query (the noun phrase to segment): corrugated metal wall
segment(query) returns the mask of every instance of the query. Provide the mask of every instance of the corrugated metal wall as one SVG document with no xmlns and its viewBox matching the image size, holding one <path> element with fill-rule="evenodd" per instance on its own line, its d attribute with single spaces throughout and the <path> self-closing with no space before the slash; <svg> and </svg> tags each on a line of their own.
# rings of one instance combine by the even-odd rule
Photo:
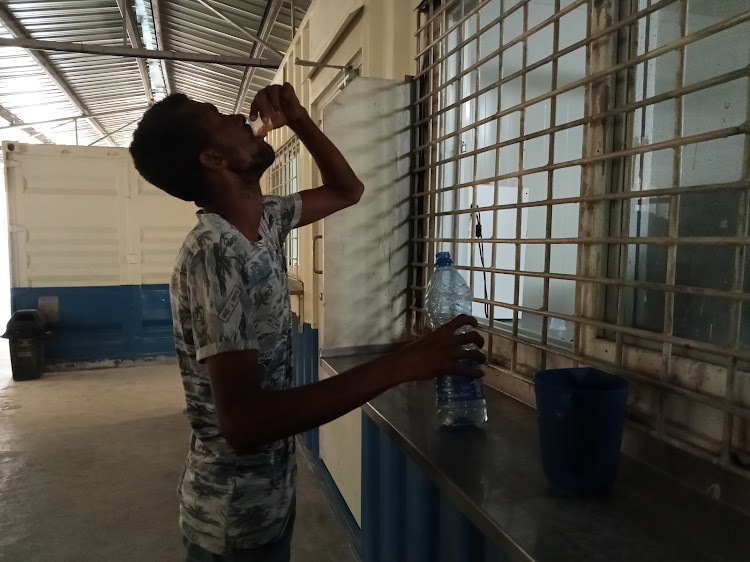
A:
<svg viewBox="0 0 750 562">
<path fill-rule="evenodd" d="M 299 387 L 314 383 L 319 380 L 318 361 L 319 348 L 318 341 L 318 330 L 312 328 L 310 324 L 306 323 L 300 328 L 298 315 L 293 314 L 293 336 L 294 386 Z M 303 444 L 317 460 L 319 453 L 319 428 L 313 428 L 302 435 Z"/>
<path fill-rule="evenodd" d="M 401 448 L 364 413 L 362 419 L 363 450 L 362 465 L 362 549 L 364 562 L 500 562 L 506 558 L 438 488 Z"/>
</svg>

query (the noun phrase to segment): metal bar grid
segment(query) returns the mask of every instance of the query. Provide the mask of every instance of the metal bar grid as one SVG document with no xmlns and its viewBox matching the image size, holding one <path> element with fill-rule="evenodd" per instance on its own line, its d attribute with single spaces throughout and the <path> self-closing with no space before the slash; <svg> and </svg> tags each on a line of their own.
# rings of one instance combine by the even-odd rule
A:
<svg viewBox="0 0 750 562">
<path fill-rule="evenodd" d="M 427 0 L 420 6 L 422 8 L 421 15 L 428 14 L 418 21 L 417 35 L 427 30 L 428 25 L 431 33 L 434 28 L 435 19 L 439 17 L 444 18 L 447 9 L 453 6 L 461 0 L 446 0 L 440 3 L 439 7 L 436 11 L 433 0 Z M 433 43 L 443 39 L 442 35 L 431 40 L 430 43 Z M 425 50 L 420 51 L 418 48 L 419 54 L 424 54 Z M 423 8 L 426 7 L 426 12 Z"/>
<path fill-rule="evenodd" d="M 429 56 L 436 59 L 443 48 L 443 41 L 436 41 L 436 35 L 441 33 L 442 29 L 446 28 L 447 13 L 446 8 L 454 2 L 447 1 L 441 7 L 436 14 L 434 2 L 430 2 L 426 17 L 427 21 L 424 26 L 425 40 L 427 44 L 431 45 Z M 438 97 L 433 97 L 426 112 L 431 117 L 427 123 L 427 138 L 436 137 L 435 130 L 443 132 L 446 125 L 444 117 L 439 113 L 440 101 Z M 440 88 L 445 72 L 443 65 L 431 70 L 429 74 L 428 85 L 428 92 Z M 441 186 L 445 179 L 445 168 L 430 167 L 426 179 L 429 185 L 436 183 Z M 437 145 L 433 145 L 426 155 L 428 165 L 438 159 L 438 155 L 447 147 Z M 434 266 L 435 245 L 427 243 L 427 260 L 430 266 Z M 438 206 L 441 201 L 435 197 L 428 197 L 429 210 L 433 215 L 438 211 Z M 428 236 L 437 233 L 437 219 L 432 219 L 427 221 L 426 230 Z M 421 92 L 417 92 L 418 98 Z"/>
<path fill-rule="evenodd" d="M 745 286 L 745 271 L 748 258 L 748 246 L 736 246 L 734 257 L 734 271 L 732 283 L 732 291 L 743 296 L 749 296 L 743 290 Z M 732 460 L 735 420 L 733 413 L 725 411 L 720 462 L 724 466 L 730 466 Z M 742 317 L 746 299 L 738 299 L 733 302 L 730 320 L 730 346 L 739 348 L 742 332 Z M 750 192 L 746 190 L 739 193 L 737 234 L 741 236 L 750 234 Z M 724 396 L 728 403 L 737 403 L 738 358 L 730 356 L 727 360 L 727 373 Z M 744 145 L 742 179 L 750 179 L 750 134 L 746 134 Z M 750 85 L 747 92 L 746 114 L 750 120 Z"/>
<path fill-rule="evenodd" d="M 581 48 L 586 47 L 602 38 L 607 36 L 620 29 L 631 25 L 636 21 L 657 10 L 679 0 L 662 0 L 626 18 L 621 19 L 609 26 L 548 56 L 523 69 L 504 78 L 505 82 L 513 80 L 521 74 L 539 68 L 555 59 L 571 53 Z M 484 64 L 496 56 L 500 56 L 506 51 L 543 28 L 550 24 L 550 22 L 544 22 L 531 30 L 526 30 L 507 44 L 482 58 L 472 67 L 467 68 L 465 72 L 470 72 Z M 521 9 L 529 0 L 525 0 L 515 5 L 507 12 L 503 11 L 501 15 L 479 31 L 480 35 L 496 25 L 500 24 L 517 10 Z M 553 21 L 557 21 L 572 9 L 586 5 L 588 2 L 577 2 L 576 4 L 566 7 L 565 13 L 558 13 Z M 462 42 L 443 56 L 440 60 L 458 51 L 461 47 L 466 45 L 471 39 Z M 484 0 L 473 12 L 488 3 Z M 481 95 L 485 90 L 475 92 L 474 96 Z M 428 67 L 419 72 L 418 76 L 427 71 Z M 458 75 L 455 79 L 460 79 L 462 75 Z M 445 110 L 452 109 L 448 106 Z"/>
<path fill-rule="evenodd" d="M 436 40 L 436 36 L 445 28 L 446 10 L 450 3 L 442 5 L 439 14 L 435 13 L 435 2 L 430 1 L 423 4 L 418 11 L 417 51 L 422 52 L 419 64 L 425 65 L 438 58 L 444 42 Z M 438 114 L 440 99 L 436 97 L 431 99 L 430 104 L 413 104 L 414 123 L 424 115 L 432 116 L 418 127 L 414 127 L 416 143 L 439 134 L 445 128 L 445 119 Z M 434 197 L 412 199 L 412 208 L 417 214 L 426 211 L 424 219 L 411 223 L 413 236 L 434 236 L 437 219 L 431 218 L 437 211 L 438 200 Z M 423 91 L 431 91 L 440 87 L 441 78 L 445 71 L 443 64 L 432 68 L 430 72 L 416 80 L 415 96 L 419 97 Z M 413 191 L 417 191 L 417 186 L 424 182 L 430 185 L 441 184 L 444 177 L 444 167 L 427 166 L 422 173 L 414 173 Z M 430 164 L 438 159 L 437 155 L 442 153 L 444 146 L 432 145 L 429 151 L 423 151 L 413 157 L 417 168 L 421 164 Z M 424 245 L 414 246 L 415 256 L 433 265 L 434 245 L 428 243 Z M 426 270 L 414 269 L 413 274 L 413 283 L 427 283 L 423 276 Z M 412 316 L 411 321 L 412 329 L 418 330 L 417 322 L 422 320 Z M 430 45 L 427 51 L 422 49 L 423 45 Z"/>
<path fill-rule="evenodd" d="M 551 19 L 543 22 L 531 28 L 524 28 L 523 32 L 506 44 L 473 63 L 457 73 L 444 84 L 446 87 L 461 80 L 464 76 L 476 70 L 496 56 L 501 55 L 513 47 L 524 42 L 530 37 L 545 27 L 559 20 L 565 15 L 586 4 L 590 0 L 577 0 L 561 11 L 557 11 Z M 483 29 L 488 30 L 504 20 L 517 10 L 522 9 L 528 13 L 528 3 L 532 0 L 525 0 L 494 20 Z M 473 41 L 474 37 L 459 43 L 460 44 L 447 52 L 434 63 L 435 65 L 455 53 L 460 51 L 467 43 Z M 469 15 L 463 15 L 460 21 L 465 21 L 477 14 L 480 6 L 476 6 Z M 429 93 L 416 101 L 420 104 L 435 93 Z M 421 70 L 419 74 L 427 72 L 429 68 Z M 462 98 L 455 103 L 462 103 L 466 98 Z M 478 92 L 471 96 L 477 97 Z M 461 6 L 466 5 L 462 2 Z"/>
<path fill-rule="evenodd" d="M 669 197 L 669 222 L 668 231 L 670 237 L 677 237 L 680 212 L 680 202 L 681 194 L 674 194 Z M 665 292 L 663 330 L 666 335 L 672 335 L 674 328 L 674 292 Z M 671 244 L 667 249 L 667 257 L 666 280 L 667 285 L 675 285 L 676 281 L 677 259 L 677 246 Z M 675 115 L 673 136 L 676 140 L 683 138 L 683 103 L 684 97 L 677 97 L 675 101 Z M 672 371 L 672 343 L 665 341 L 662 345 L 662 355 L 663 375 L 668 381 Z M 683 44 L 676 52 L 678 56 L 676 78 L 678 87 L 683 86 L 685 79 L 685 48 Z M 665 408 L 666 396 L 662 393 L 659 397 L 657 411 L 657 431 L 660 435 L 665 433 Z M 682 151 L 677 149 L 674 153 L 672 174 L 676 185 L 681 185 L 682 163 Z M 681 0 L 679 6 L 680 13 L 679 19 L 680 39 L 684 38 L 687 34 L 687 0 Z"/>
<path fill-rule="evenodd" d="M 506 269 L 494 267 L 465 266 L 454 264 L 455 268 L 459 270 L 507 275 L 520 275 L 526 277 L 566 281 L 626 289 L 640 288 L 644 290 L 706 296 L 714 298 L 724 298 L 743 303 L 750 302 L 750 293 L 744 292 L 740 289 L 733 289 L 729 291 L 672 284 L 665 284 L 633 280 L 617 277 L 587 277 L 583 275 L 564 274 L 560 273 L 527 271 L 515 269 Z M 413 262 L 409 265 L 414 268 L 428 268 L 429 264 L 425 262 Z M 427 286 L 414 284 L 411 288 L 418 291 L 425 291 Z"/>
<path fill-rule="evenodd" d="M 594 195 L 584 195 L 573 197 L 565 197 L 555 198 L 554 204 L 588 203 L 599 203 L 605 201 L 615 202 L 623 200 L 657 198 L 676 194 L 695 193 L 713 193 L 738 191 L 742 192 L 750 188 L 750 180 L 743 179 L 735 182 L 695 185 L 688 187 L 655 188 L 642 191 L 613 192 Z M 490 211 L 507 210 L 519 208 L 528 208 L 548 205 L 547 201 L 523 201 L 518 203 L 508 204 L 497 204 L 480 208 L 484 211 Z M 456 209 L 435 213 L 436 217 L 471 213 L 476 212 L 469 209 Z M 411 218 L 415 220 L 434 215 L 422 214 L 414 214 Z"/>
<path fill-rule="evenodd" d="M 628 309 L 629 302 L 633 297 L 633 288 L 643 285 L 635 283 L 630 287 L 618 283 L 616 287 L 616 324 L 621 325 L 632 322 L 632 315 Z M 627 81 L 621 81 L 618 85 L 618 100 L 616 107 L 628 106 L 638 95 L 638 75 L 633 69 L 627 69 Z M 622 180 L 616 193 L 633 193 L 626 187 L 632 184 L 637 175 L 639 185 L 644 185 L 644 170 L 642 164 L 642 156 L 637 156 L 635 169 L 628 167 L 620 171 L 619 177 L 613 177 L 613 181 Z M 639 55 L 638 29 L 628 28 L 620 32 L 628 34 L 618 42 L 622 47 L 620 58 L 633 57 Z M 634 134 L 637 119 L 630 112 L 618 115 L 620 134 L 615 136 L 619 147 L 628 145 L 627 137 Z M 619 237 L 626 237 L 630 235 L 631 212 L 634 200 L 619 200 L 620 218 Z M 625 246 L 619 248 L 616 280 L 625 280 L 631 277 L 629 261 L 631 257 L 631 247 Z M 624 361 L 625 339 L 624 333 L 619 332 L 615 333 L 615 364 L 622 368 Z M 638 0 L 632 0 L 623 7 L 630 14 L 638 11 Z M 646 112 L 642 110 L 639 122 L 641 135 L 645 135 L 646 119 Z M 641 86 L 641 99 L 649 98 L 645 80 Z M 664 284 L 663 290 L 676 287 Z M 646 17 L 645 21 L 648 28 L 649 21 Z M 627 17 L 627 12 L 620 15 Z M 713 183 L 709 188 L 714 189 Z M 688 287 L 688 292 L 693 287 Z"/>
<path fill-rule="evenodd" d="M 628 426 L 658 438 L 679 449 L 685 450 L 695 456 L 712 463 L 716 461 L 716 455 L 667 435 L 659 435 L 649 426 L 635 420 L 629 419 Z M 582 363 L 627 377 L 633 381 L 651 384 L 651 380 L 636 373 L 630 373 L 613 369 L 609 364 L 590 357 L 582 356 L 561 349 L 559 355 L 574 362 Z M 531 384 L 532 380 L 529 376 L 522 374 L 500 365 L 492 364 L 489 369 L 503 376 L 522 381 L 527 384 Z M 699 403 L 704 403 L 710 407 L 722 407 L 705 399 L 703 395 L 687 391 L 683 392 L 676 392 L 674 388 L 664 388 L 663 390 Z M 733 473 L 747 477 L 747 470 L 739 466 L 730 464 L 724 468 Z M 539 349 L 538 344 L 530 343 L 518 338 L 517 343 Z M 505 338 L 511 339 L 512 335 Z"/>
<path fill-rule="evenodd" d="M 442 41 L 451 33 L 476 14 L 484 7 L 489 4 L 492 0 L 482 0 L 478 5 L 467 12 L 464 9 L 463 16 L 448 27 L 435 41 Z M 435 66 L 443 62 L 449 57 L 457 53 L 473 39 L 471 38 L 459 41 L 457 45 L 449 49 L 442 55 L 429 64 L 423 66 L 415 76 L 420 77 L 428 73 Z M 503 20 L 517 10 L 522 9 L 524 4 L 531 0 L 522 0 L 508 11 L 501 10 L 501 15 L 488 25 L 481 28 L 478 33 L 480 34 L 489 27 L 501 24 Z M 427 51 L 427 48 L 423 50 L 418 49 L 417 60 Z M 425 96 L 418 98 L 418 101 L 422 101 Z"/>
<path fill-rule="evenodd" d="M 545 227 L 545 238 L 552 238 L 553 201 L 554 197 L 554 173 L 551 169 L 547 172 L 546 189 L 546 200 L 550 203 L 546 206 Z M 550 278 L 546 276 L 543 280 L 542 300 L 543 299 L 541 310 L 548 311 L 550 306 Z M 552 53 L 559 52 L 560 34 L 560 18 L 555 18 L 553 24 L 553 34 Z M 551 89 L 556 90 L 558 85 L 559 57 L 552 60 L 551 65 Z M 544 244 L 544 273 L 550 272 L 551 263 L 551 244 Z M 541 328 L 541 342 L 544 347 L 548 342 L 549 321 L 545 318 Z M 550 101 L 550 123 L 555 123 L 557 114 L 557 98 L 553 97 Z M 551 141 L 548 144 L 548 164 L 555 160 L 555 143 Z M 547 359 L 547 351 L 542 351 L 540 363 L 540 370 L 546 369 Z M 562 14 L 560 0 L 555 0 L 554 7 L 555 14 Z M 576 6 L 575 2 L 567 7 Z"/>
<path fill-rule="evenodd" d="M 495 148 L 509 146 L 546 135 L 563 131 L 582 125 L 586 125 L 602 120 L 629 114 L 636 110 L 662 102 L 737 80 L 745 77 L 750 76 L 750 65 L 743 68 L 679 88 L 673 90 L 624 105 L 616 107 L 609 111 L 578 119 L 509 140 L 502 143 L 498 143 L 498 147 L 485 147 L 464 155 L 469 156 L 477 155 Z M 437 162 L 440 164 L 447 163 L 457 159 L 457 156 Z"/>
<path fill-rule="evenodd" d="M 478 251 L 482 251 L 483 247 L 480 243 L 473 242 L 470 248 L 470 264 L 473 270 L 476 265 L 476 255 Z M 474 213 L 470 215 L 471 221 L 471 233 L 475 235 L 477 226 L 480 223 L 478 214 Z M 477 194 L 477 185 L 471 187 L 471 208 L 476 209 L 478 205 Z M 473 72 L 472 89 L 476 91 L 480 88 L 480 72 Z M 477 99 L 473 105 L 473 114 L 472 119 L 475 123 L 479 118 L 479 99 Z M 474 40 L 474 51 L 472 59 L 475 61 L 480 58 L 480 46 L 479 41 Z M 477 178 L 478 162 L 476 155 L 472 159 L 472 177 Z M 476 275 L 469 275 L 469 285 L 473 295 L 477 289 L 475 288 Z M 479 146 L 479 135 L 475 133 L 473 141 L 473 147 Z M 479 28 L 479 20 L 474 20 L 476 27 Z"/>
<path fill-rule="evenodd" d="M 619 326 L 611 322 L 556 312 L 549 312 L 526 306 L 520 306 L 507 303 L 503 303 L 503 307 L 512 309 L 518 312 L 542 316 L 546 319 L 555 318 L 576 324 L 580 326 L 589 326 L 603 330 L 622 331 L 625 335 L 652 341 L 656 338 L 663 343 L 666 342 L 676 346 L 688 347 L 693 350 L 724 357 L 732 357 L 744 361 L 750 361 L 750 352 L 739 349 L 727 349 L 726 347 L 663 334 L 658 334 L 627 326 Z M 521 342 L 531 344 L 535 343 L 545 350 L 559 354 L 560 347 L 553 347 L 548 343 L 543 344 L 536 340 L 514 334 Z M 738 409 L 734 410 L 750 420 L 750 406 L 735 405 Z M 654 382 L 650 386 L 662 388 L 680 388 L 676 385 L 671 385 L 664 380 L 661 385 Z M 475 297 L 474 302 L 485 303 L 497 305 L 497 302 Z M 491 329 L 484 327 L 489 331 L 493 331 L 496 335 L 505 335 L 506 331 L 497 328 Z M 412 307 L 412 311 L 424 313 L 424 308 Z M 615 367 L 614 363 L 608 362 L 609 367 Z M 722 402 L 722 404 L 729 404 L 729 402 Z"/>
<path fill-rule="evenodd" d="M 750 244 L 750 236 L 746 235 L 742 236 L 686 237 L 675 236 L 671 237 L 640 237 L 636 239 L 628 237 L 608 237 L 586 238 L 575 237 L 557 238 L 523 238 L 523 244 L 530 245 L 548 244 L 567 245 L 571 244 L 586 245 L 617 244 L 649 244 L 671 246 L 679 245 L 684 246 L 729 245 L 733 246 Z M 432 238 L 415 238 L 414 242 L 427 242 L 451 244 L 470 244 L 475 242 L 475 238 L 464 238 L 434 237 Z M 512 244 L 517 242 L 518 238 L 486 238 L 483 242 L 490 243 Z"/>
<path fill-rule="evenodd" d="M 595 367 L 618 374 L 639 383 L 653 387 L 671 395 L 683 397 L 700 404 L 724 411 L 741 418 L 747 419 L 750 414 L 750 409 L 726 401 L 721 397 L 717 397 L 697 392 L 691 389 L 668 384 L 638 372 L 617 368 L 609 362 L 601 360 L 595 357 L 581 354 L 562 348 L 555 348 L 518 336 L 514 336 L 510 331 L 506 332 L 498 331 L 497 334 L 517 345 L 548 352 L 577 363 Z M 532 382 L 531 373 L 524 373 L 516 369 L 507 369 L 507 373 L 527 382 Z M 489 367 L 497 369 L 503 369 L 502 365 L 494 364 Z"/>
<path fill-rule="evenodd" d="M 484 178 L 484 181 L 500 181 L 543 172 L 606 161 L 669 149 L 680 148 L 690 145 L 728 138 L 728 137 L 744 135 L 750 130 L 750 124 L 746 123 L 726 128 L 651 144 L 630 147 L 616 152 L 609 152 L 594 156 L 584 157 L 522 170 L 518 172 L 511 172 L 497 176 Z M 467 182 L 448 187 L 444 187 L 442 191 L 447 191 L 470 186 L 476 182 Z M 437 189 L 436 194 L 441 191 Z"/>
<path fill-rule="evenodd" d="M 518 342 L 520 321 L 519 308 L 521 301 L 521 278 L 515 275 L 513 286 L 512 331 L 513 336 L 511 365 L 513 370 L 518 369 Z M 520 207 L 516 214 L 516 237 L 514 257 L 516 271 L 521 269 L 522 248 L 520 242 L 522 238 L 523 214 Z M 527 73 L 522 73 L 520 99 L 522 105 L 527 101 Z M 522 46 L 522 62 L 521 67 L 525 68 L 528 64 L 528 47 L 527 38 L 523 39 Z M 517 203 L 523 201 L 524 183 L 524 177 L 518 177 L 517 182 Z M 523 136 L 525 132 L 526 107 L 522 107 L 520 116 L 519 135 Z M 529 7 L 527 3 L 523 5 L 523 20 L 522 31 L 526 32 L 528 25 Z M 525 151 L 519 150 L 519 169 L 524 169 L 524 157 Z"/>
<path fill-rule="evenodd" d="M 694 351 L 698 351 L 723 357 L 733 357 L 743 361 L 750 361 L 750 351 L 739 349 L 730 349 L 725 346 L 688 339 L 667 334 L 651 332 L 646 330 L 627 326 L 620 326 L 612 322 L 556 312 L 550 312 L 535 308 L 507 303 L 498 303 L 497 301 L 474 297 L 474 302 L 495 305 L 501 304 L 504 308 L 508 308 L 519 312 L 541 316 L 547 319 L 554 318 L 566 321 L 582 326 L 588 326 L 610 331 L 620 331 L 625 335 L 660 343 L 668 343 L 675 346 L 681 346 Z M 411 290 L 421 290 L 417 287 L 410 287 Z M 421 313 L 423 309 L 413 308 Z"/>
<path fill-rule="evenodd" d="M 487 118 L 485 121 L 467 126 L 465 130 L 458 130 L 459 134 L 488 122 L 493 119 L 499 118 L 529 106 L 534 105 L 555 96 L 589 85 L 613 74 L 681 48 L 746 22 L 750 20 L 750 10 L 730 19 L 702 29 L 683 38 L 653 50 L 597 73 L 588 75 L 584 78 L 577 80 L 555 90 L 526 101 L 524 105 L 520 105 L 509 110 Z M 492 88 L 487 86 L 456 103 L 463 103 L 479 96 Z M 482 65 L 485 61 L 481 61 L 463 71 L 465 73 L 469 72 Z M 579 48 L 590 45 L 595 41 L 589 37 Z M 435 138 L 430 141 L 434 143 L 445 140 L 444 138 Z M 445 106 L 442 111 L 448 111 L 456 106 Z M 425 146 L 417 146 L 415 150 L 423 149 Z M 609 35 L 616 30 L 612 29 L 605 35 Z"/>
<path fill-rule="evenodd" d="M 494 366 L 531 383 L 518 346 L 537 350 L 534 369 L 544 369 L 550 356 L 618 371 L 657 395 L 650 432 L 687 450 L 695 447 L 676 430 L 670 400 L 685 400 L 722 411 L 723 431 L 708 437 L 719 445 L 709 455 L 727 468 L 750 474 L 734 452 L 750 452 L 750 442 L 740 442 L 738 427 L 750 420 L 750 403 L 739 393 L 737 380 L 750 374 L 750 348 L 746 341 L 746 275 L 750 194 L 750 94 L 744 94 L 748 107 L 743 121 L 699 130 L 686 129 L 685 103 L 712 88 L 731 87 L 750 82 L 750 56 L 742 66 L 688 79 L 699 42 L 750 22 L 750 8 L 691 28 L 688 0 L 630 0 L 545 3 L 549 13 L 540 13 L 540 3 L 493 0 L 435 1 L 424 4 L 418 20 L 413 169 L 410 311 L 417 331 L 424 322 L 424 294 L 437 250 L 448 249 L 460 255 L 455 267 L 467 274 L 475 302 L 489 307 L 480 322 L 488 335 L 488 353 Z M 745 143 L 741 177 L 731 181 L 683 182 L 685 152 L 740 138 Z M 681 200 L 699 194 L 739 198 L 731 232 L 683 235 L 680 219 Z M 688 336 L 677 324 L 679 296 L 717 300 L 731 307 L 728 341 Z M 681 252 L 714 247 L 727 250 L 735 257 L 728 286 L 697 285 L 681 280 L 677 261 Z M 663 320 L 658 329 L 648 329 L 635 322 L 634 298 L 648 291 L 664 299 Z M 721 375 L 713 384 L 691 388 L 674 371 L 682 360 L 704 362 Z M 660 281 L 635 275 L 640 249 L 664 248 L 666 273 Z M 640 231 L 641 209 L 668 201 L 668 226 L 665 232 Z M 645 84 L 649 70 L 676 55 L 675 82 L 657 89 Z M 658 154 L 672 154 L 670 183 L 649 183 L 647 165 Z M 649 28 L 678 13 L 678 37 L 648 42 Z M 645 116 L 673 107 L 669 134 L 655 135 Z M 631 352 L 639 349 L 661 357 L 661 374 L 640 369 Z M 560 303 L 560 290 L 577 302 L 583 285 L 597 301 L 570 309 Z M 570 208 L 598 210 L 597 224 L 576 223 L 566 214 Z M 492 225 L 490 237 L 476 240 L 475 227 L 479 216 Z M 480 101 L 495 96 L 497 110 L 482 117 L 478 110 Z M 571 77 L 571 59 L 586 56 L 584 75 Z M 491 263 L 477 264 L 478 245 L 490 249 Z M 600 355 L 593 339 L 613 343 L 606 356 Z M 576 115 L 569 100 L 582 92 L 583 109 Z M 489 126 L 495 126 L 494 142 L 478 142 Z M 551 329 L 552 319 L 564 322 L 564 336 Z M 584 36 L 571 38 L 570 27 L 581 26 Z M 487 73 L 497 65 L 497 73 L 488 84 Z M 491 51 L 479 46 L 485 35 Z M 510 343 L 501 353 L 496 342 Z M 480 294 L 482 286 L 489 289 L 489 297 Z"/>
</svg>

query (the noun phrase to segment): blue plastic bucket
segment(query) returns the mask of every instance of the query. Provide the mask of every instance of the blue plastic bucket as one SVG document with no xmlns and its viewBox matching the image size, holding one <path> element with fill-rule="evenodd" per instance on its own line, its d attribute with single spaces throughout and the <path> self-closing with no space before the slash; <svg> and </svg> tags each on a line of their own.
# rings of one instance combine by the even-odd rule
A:
<svg viewBox="0 0 750 562">
<path fill-rule="evenodd" d="M 627 400 L 627 381 L 617 376 L 592 368 L 546 370 L 535 376 L 535 388 L 539 420 L 539 430 L 543 469 L 553 487 L 566 492 L 583 495 L 600 494 L 608 491 L 613 485 L 618 468 Z"/>
</svg>

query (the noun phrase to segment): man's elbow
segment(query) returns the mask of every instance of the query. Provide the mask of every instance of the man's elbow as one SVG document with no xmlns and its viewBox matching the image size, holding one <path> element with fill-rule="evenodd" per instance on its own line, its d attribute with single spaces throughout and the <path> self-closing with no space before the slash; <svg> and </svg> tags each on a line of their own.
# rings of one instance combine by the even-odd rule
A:
<svg viewBox="0 0 750 562">
<path fill-rule="evenodd" d="M 265 440 L 260 436 L 256 435 L 252 432 L 247 432 L 243 433 L 222 431 L 222 435 L 229 446 L 238 454 L 246 454 L 255 451 L 260 447 L 270 442 L 270 440 Z"/>
<path fill-rule="evenodd" d="M 348 190 L 347 202 L 349 206 L 357 204 L 361 199 L 364 193 L 365 186 L 361 181 L 357 180 L 354 184 L 352 184 Z"/>
<path fill-rule="evenodd" d="M 225 419 L 220 420 L 219 427 L 221 435 L 230 447 L 238 454 L 243 454 L 251 452 L 255 450 L 259 447 L 272 441 L 269 437 L 261 434 L 252 424 L 248 425 L 234 420 Z"/>
</svg>

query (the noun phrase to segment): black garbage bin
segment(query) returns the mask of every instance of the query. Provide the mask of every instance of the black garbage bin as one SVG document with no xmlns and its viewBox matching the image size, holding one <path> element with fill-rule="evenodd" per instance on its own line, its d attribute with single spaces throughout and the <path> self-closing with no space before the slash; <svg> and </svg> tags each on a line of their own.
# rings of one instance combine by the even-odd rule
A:
<svg viewBox="0 0 750 562">
<path fill-rule="evenodd" d="M 1 337 L 9 339 L 13 379 L 16 381 L 33 380 L 41 377 L 45 361 L 45 340 L 49 334 L 46 322 L 38 310 L 32 309 L 28 310 L 19 310 L 13 313 L 7 325 L 6 333 Z"/>
</svg>

